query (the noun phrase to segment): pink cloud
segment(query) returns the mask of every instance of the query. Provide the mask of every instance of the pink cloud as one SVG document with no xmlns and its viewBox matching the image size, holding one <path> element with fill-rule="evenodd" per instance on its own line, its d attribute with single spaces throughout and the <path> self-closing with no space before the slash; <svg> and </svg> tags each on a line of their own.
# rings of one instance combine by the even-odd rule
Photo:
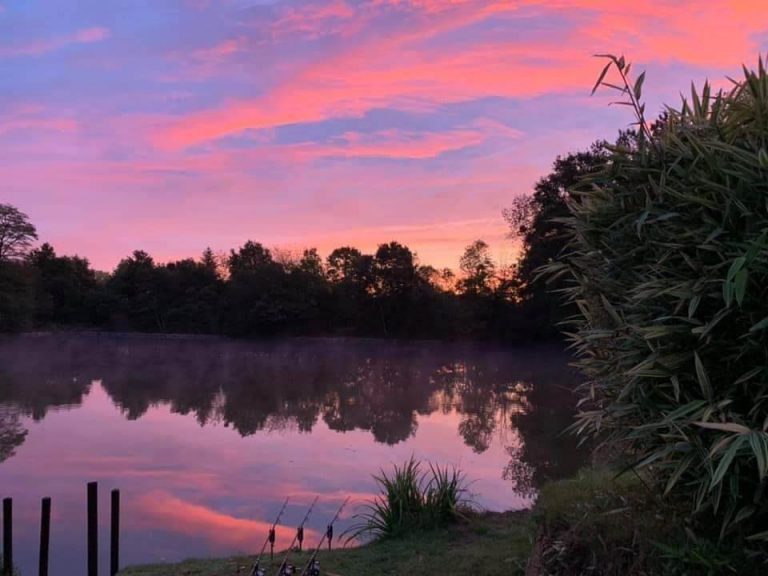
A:
<svg viewBox="0 0 768 576">
<path fill-rule="evenodd" d="M 76 42 L 83 43 L 92 43 L 101 41 L 107 39 L 110 35 L 109 29 L 102 27 L 92 27 L 94 28 L 89 28 L 78 31 L 73 37 Z"/>
<path fill-rule="evenodd" d="M 492 96 L 529 97 L 547 93 L 586 89 L 598 66 L 590 57 L 594 52 L 624 51 L 641 61 L 677 61 L 695 65 L 726 66 L 752 55 L 757 46 L 752 34 L 767 28 L 759 6 L 740 1 L 734 5 L 715 2 L 704 7 L 691 1 L 675 4 L 656 2 L 627 5 L 595 0 L 550 4 L 536 0 L 514 5 L 508 2 L 487 2 L 479 8 L 473 1 L 438 2 L 434 0 L 387 0 L 376 5 L 414 9 L 425 14 L 425 18 L 407 22 L 395 30 L 388 30 L 386 36 L 364 28 L 346 48 L 307 67 L 260 98 L 249 100 L 234 100 L 163 123 L 154 141 L 166 148 L 183 148 L 246 130 L 325 120 L 329 118 L 357 117 L 376 107 L 400 108 L 417 101 L 434 106 Z M 513 18 L 523 8 L 554 14 L 557 8 L 576 17 L 572 29 L 555 39 L 543 37 L 536 41 L 479 42 L 469 46 L 427 46 L 424 41 L 502 12 Z M 356 20 L 372 21 L 371 13 L 356 11 L 353 17 L 335 1 L 291 12 L 302 26 L 320 28 L 328 14 L 343 15 L 352 27 L 363 28 Z"/>
<path fill-rule="evenodd" d="M 355 15 L 355 10 L 343 0 L 331 0 L 327 2 L 293 6 L 285 9 L 269 28 L 274 36 L 281 36 L 295 34 L 307 35 L 312 37 L 330 34 L 339 31 L 334 25 L 351 18 Z"/>
<path fill-rule="evenodd" d="M 77 122 L 71 118 L 59 115 L 46 110 L 42 107 L 29 104 L 13 107 L 6 114 L 0 114 L 0 135 L 21 132 L 49 132 L 72 133 L 76 131 L 78 127 Z"/>
<path fill-rule="evenodd" d="M 554 61 L 552 67 L 542 67 L 540 63 L 526 61 L 530 49 L 512 45 L 495 45 L 478 48 L 456 55 L 414 55 L 405 62 L 394 65 L 380 56 L 368 58 L 349 57 L 326 62 L 306 72 L 302 77 L 280 87 L 260 100 L 229 102 L 216 109 L 202 111 L 162 123 L 154 138 L 155 143 L 164 148 L 182 148 L 250 129 L 257 130 L 292 124 L 321 121 L 328 118 L 357 117 L 376 107 L 409 108 L 413 102 L 428 102 L 434 106 L 489 96 L 529 97 L 548 92 L 556 81 L 559 89 L 583 87 L 587 78 L 592 77 L 595 65 L 588 59 Z M 556 57 L 556 50 L 550 47 L 549 54 Z"/>
<path fill-rule="evenodd" d="M 106 39 L 110 36 L 110 32 L 107 28 L 101 27 L 94 27 L 80 30 L 68 36 L 55 38 L 38 40 L 27 43 L 10 46 L 4 46 L 0 45 L 0 57 L 29 56 L 37 56 L 55 51 L 70 45 L 77 44 L 88 44 L 102 41 Z"/>
</svg>

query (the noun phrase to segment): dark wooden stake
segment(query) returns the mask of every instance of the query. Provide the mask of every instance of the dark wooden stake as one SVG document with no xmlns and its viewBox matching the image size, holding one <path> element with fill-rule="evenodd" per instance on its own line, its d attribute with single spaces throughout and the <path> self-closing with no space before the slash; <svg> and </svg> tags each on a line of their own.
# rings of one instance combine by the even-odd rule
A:
<svg viewBox="0 0 768 576">
<path fill-rule="evenodd" d="M 39 552 L 39 576 L 48 576 L 49 564 L 50 531 L 51 515 L 51 498 L 42 498 L 41 515 L 40 547 Z"/>
<path fill-rule="evenodd" d="M 118 573 L 119 569 L 120 523 L 120 490 L 113 490 L 111 494 L 111 536 L 110 559 L 110 576 L 114 576 Z"/>
<path fill-rule="evenodd" d="M 3 576 L 12 576 L 13 572 L 13 540 L 12 535 L 13 513 L 13 505 L 11 497 L 3 499 Z"/>
<path fill-rule="evenodd" d="M 88 560 L 88 576 L 98 576 L 98 483 L 92 482 L 87 485 L 87 538 Z"/>
</svg>

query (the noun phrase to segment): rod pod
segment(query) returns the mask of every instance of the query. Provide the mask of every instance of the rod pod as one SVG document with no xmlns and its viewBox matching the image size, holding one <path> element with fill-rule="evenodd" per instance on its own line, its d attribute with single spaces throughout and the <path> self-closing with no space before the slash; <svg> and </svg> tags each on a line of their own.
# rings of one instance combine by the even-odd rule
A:
<svg viewBox="0 0 768 576">
<path fill-rule="evenodd" d="M 274 548 L 276 537 L 276 527 L 284 513 L 290 499 L 289 495 L 285 500 L 275 520 L 269 530 L 268 535 L 264 543 L 254 564 L 249 572 L 250 576 L 265 576 L 265 571 L 260 566 L 261 560 L 268 544 L 270 547 L 270 560 L 273 556 Z"/>
<path fill-rule="evenodd" d="M 297 533 L 287 550 L 286 554 L 277 572 L 277 576 L 290 576 L 296 574 L 296 567 L 292 565 L 288 564 L 288 559 L 292 550 L 298 539 L 300 532 L 302 535 L 304 526 L 310 517 L 315 506 L 319 500 L 319 496 L 316 496 L 305 516 L 298 528 Z"/>
</svg>

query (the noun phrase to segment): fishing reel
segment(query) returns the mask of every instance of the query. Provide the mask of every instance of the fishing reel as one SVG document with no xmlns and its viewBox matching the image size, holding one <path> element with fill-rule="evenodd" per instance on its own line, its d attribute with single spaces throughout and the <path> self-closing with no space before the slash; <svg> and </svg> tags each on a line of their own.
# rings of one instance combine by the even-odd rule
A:
<svg viewBox="0 0 768 576">
<path fill-rule="evenodd" d="M 291 564 L 285 564 L 285 565 L 280 572 L 279 576 L 295 576 L 297 573 L 296 568 L 297 567 Z"/>
<path fill-rule="evenodd" d="M 265 568 L 257 567 L 254 572 L 253 575 L 254 576 L 266 576 L 266 570 Z"/>
<path fill-rule="evenodd" d="M 320 564 L 319 560 L 315 559 L 316 560 L 313 560 L 311 564 L 308 572 L 308 576 L 320 576 L 321 572 L 320 571 Z"/>
</svg>

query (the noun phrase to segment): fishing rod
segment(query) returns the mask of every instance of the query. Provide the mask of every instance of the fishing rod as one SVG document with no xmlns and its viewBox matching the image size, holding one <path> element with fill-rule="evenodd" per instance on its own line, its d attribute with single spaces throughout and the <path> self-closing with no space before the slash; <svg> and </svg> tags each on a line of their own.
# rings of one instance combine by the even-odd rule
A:
<svg viewBox="0 0 768 576">
<path fill-rule="evenodd" d="M 320 567 L 317 558 L 320 550 L 327 538 L 329 550 L 330 550 L 332 542 L 334 530 L 334 525 L 340 516 L 343 510 L 351 499 L 351 497 L 347 497 L 341 505 L 332 520 L 328 525 L 325 533 L 321 539 L 303 571 L 302 570 L 301 576 L 320 576 Z"/>
<path fill-rule="evenodd" d="M 276 528 L 287 506 L 290 499 L 289 495 L 285 500 L 274 522 L 269 530 L 268 535 L 250 572 L 250 576 L 265 576 L 264 570 L 260 568 L 261 559 L 265 552 L 268 543 L 270 547 L 270 559 L 272 559 L 274 551 L 274 546 L 276 538 Z"/>
<path fill-rule="evenodd" d="M 289 576 L 295 574 L 295 566 L 287 564 L 290 553 L 297 541 L 303 541 L 303 536 L 304 526 L 310 517 L 315 506 L 320 497 L 316 496 L 297 530 L 297 533 L 288 548 L 285 556 L 277 572 L 277 576 Z"/>
</svg>

